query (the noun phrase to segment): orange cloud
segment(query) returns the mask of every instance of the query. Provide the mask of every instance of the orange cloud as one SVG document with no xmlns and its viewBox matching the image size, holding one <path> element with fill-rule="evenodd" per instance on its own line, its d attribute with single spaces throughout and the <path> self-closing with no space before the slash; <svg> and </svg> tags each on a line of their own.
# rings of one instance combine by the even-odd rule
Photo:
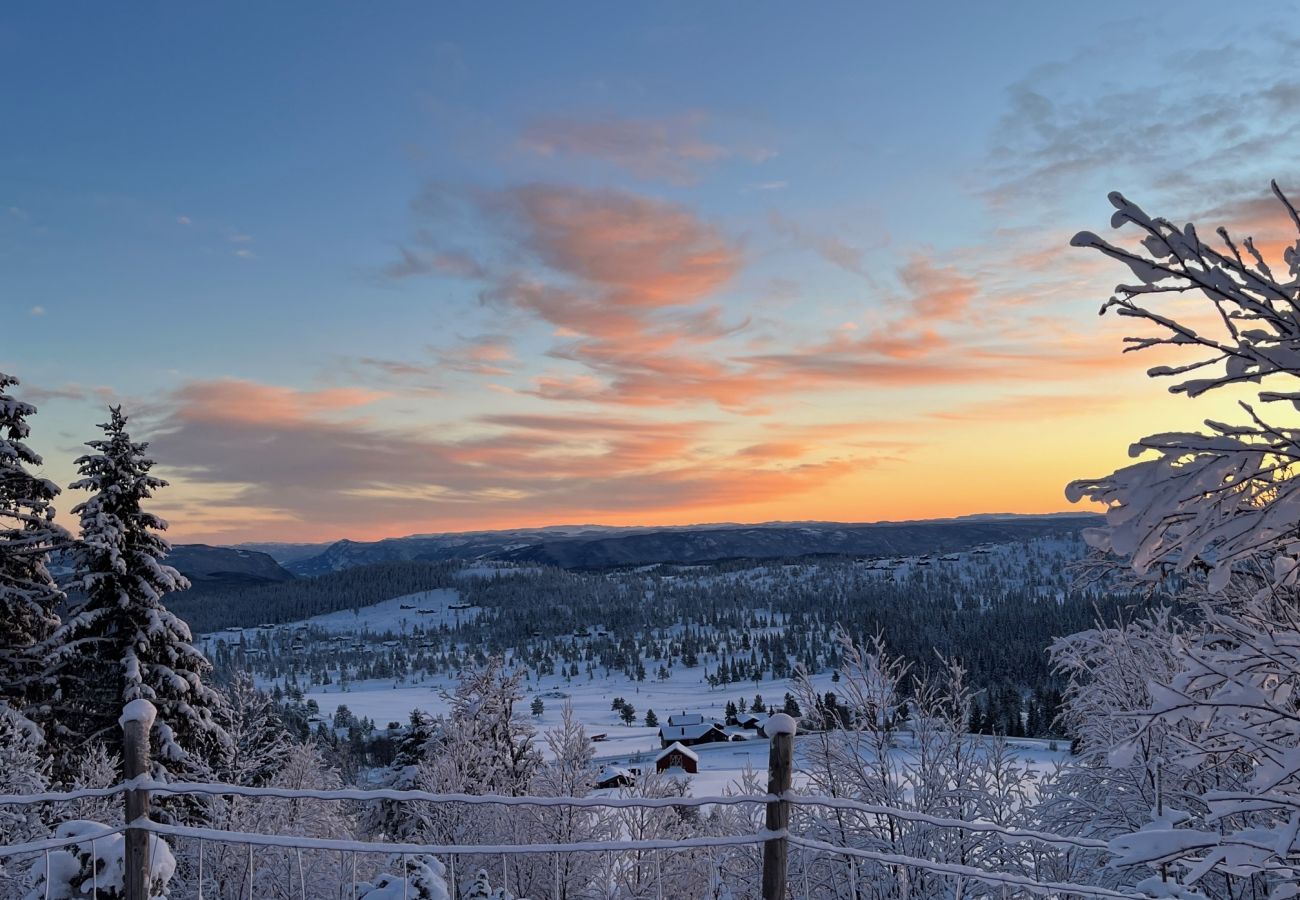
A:
<svg viewBox="0 0 1300 900">
<path fill-rule="evenodd" d="M 546 264 L 558 271 L 605 291 L 605 301 L 634 308 L 688 305 L 715 291 L 734 276 L 740 266 L 740 251 L 718 231 L 682 206 L 625 192 L 530 184 L 498 195 L 491 203 L 514 218 L 524 231 L 524 240 Z"/>
<path fill-rule="evenodd" d="M 947 320 L 959 318 L 965 313 L 978 290 L 976 281 L 951 266 L 937 266 L 926 257 L 917 255 L 900 269 L 900 277 L 911 295 L 912 307 L 920 318 L 927 320 Z"/>
<path fill-rule="evenodd" d="M 176 414 L 197 420 L 263 424 L 303 422 L 326 413 L 355 408 L 368 404 L 383 397 L 384 393 L 358 388 L 338 388 L 313 391 L 302 391 L 239 379 L 228 378 L 220 380 L 193 382 L 181 388 L 176 395 Z"/>
<path fill-rule="evenodd" d="M 812 461 L 793 444 L 766 452 L 719 452 L 715 422 L 674 422 L 597 416 L 491 415 L 470 422 L 479 433 L 459 440 L 441 437 L 438 430 L 391 429 L 341 416 L 376 396 L 354 391 L 304 391 L 243 381 L 223 380 L 188 384 L 175 393 L 152 438 L 156 455 L 184 496 L 201 493 L 206 511 L 191 524 L 178 520 L 178 531 L 187 537 L 218 535 L 197 530 L 242 517 L 256 531 L 260 524 L 281 537 L 302 538 L 428 530 L 435 521 L 447 528 L 575 518 L 691 515 L 693 511 L 744 506 L 804 495 L 873 462 L 862 456 Z"/>
</svg>

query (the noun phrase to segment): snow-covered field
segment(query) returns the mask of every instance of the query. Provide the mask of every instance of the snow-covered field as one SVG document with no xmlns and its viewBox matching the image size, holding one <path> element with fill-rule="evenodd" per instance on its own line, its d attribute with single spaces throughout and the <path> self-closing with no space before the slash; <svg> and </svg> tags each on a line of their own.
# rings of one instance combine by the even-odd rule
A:
<svg viewBox="0 0 1300 900">
<path fill-rule="evenodd" d="M 437 589 L 394 598 L 357 610 L 343 610 L 313 617 L 289 627 L 307 626 L 338 634 L 382 634 L 388 632 L 399 634 L 410 632 L 413 627 L 418 626 L 427 630 L 444 625 L 455 627 L 474 618 L 479 612 L 478 608 L 456 609 L 450 608 L 459 601 L 459 592 L 453 589 Z"/>
</svg>

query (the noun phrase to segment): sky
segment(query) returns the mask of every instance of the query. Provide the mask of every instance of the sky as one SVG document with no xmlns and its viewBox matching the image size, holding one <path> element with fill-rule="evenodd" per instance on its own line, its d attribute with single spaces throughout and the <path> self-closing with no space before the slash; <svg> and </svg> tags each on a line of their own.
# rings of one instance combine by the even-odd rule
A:
<svg viewBox="0 0 1300 900">
<path fill-rule="evenodd" d="M 1160 359 L 1120 354 L 1127 323 L 1095 313 L 1126 271 L 1067 242 L 1077 230 L 1108 231 L 1112 189 L 1173 220 L 1228 226 L 1280 252 L 1289 221 L 1267 192 L 1270 177 L 1300 195 L 1300 87 L 1291 7 L 1259 3 L 1229 17 L 1223 4 L 1066 4 L 660 3 L 8 4 L 0 14 L 0 366 L 23 381 L 16 395 L 39 406 L 31 437 L 48 477 L 66 486 L 108 403 L 120 403 L 171 485 L 154 500 L 175 541 L 309 541 L 576 523 L 639 525 L 806 520 L 869 521 L 1066 510 L 1065 483 L 1122 466 L 1134 439 L 1231 414 L 1229 398 L 1186 400 L 1143 373 Z"/>
</svg>

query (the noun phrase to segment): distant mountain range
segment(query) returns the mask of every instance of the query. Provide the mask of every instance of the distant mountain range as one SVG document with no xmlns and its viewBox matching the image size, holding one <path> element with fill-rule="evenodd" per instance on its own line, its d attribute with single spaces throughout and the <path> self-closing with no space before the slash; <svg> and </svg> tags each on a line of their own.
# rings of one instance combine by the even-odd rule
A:
<svg viewBox="0 0 1300 900">
<path fill-rule="evenodd" d="M 250 554 L 248 564 L 263 556 L 294 575 L 311 576 L 387 561 L 466 559 L 502 560 L 589 569 L 668 563 L 701 563 L 737 559 L 766 559 L 825 555 L 873 557 L 952 553 L 981 544 L 1021 540 L 1045 535 L 1073 533 L 1101 521 L 1098 515 L 1069 513 L 1044 515 L 987 514 L 954 519 L 880 523 L 778 522 L 750 525 L 726 524 L 660 527 L 563 526 L 535 529 L 419 535 L 368 542 L 345 540 L 320 545 L 300 544 L 248 543 L 233 549 Z M 179 545 L 178 550 L 203 545 Z M 258 571 L 270 572 L 262 562 Z M 173 557 L 171 563 L 186 571 Z M 206 564 L 216 567 L 216 557 Z"/>
</svg>

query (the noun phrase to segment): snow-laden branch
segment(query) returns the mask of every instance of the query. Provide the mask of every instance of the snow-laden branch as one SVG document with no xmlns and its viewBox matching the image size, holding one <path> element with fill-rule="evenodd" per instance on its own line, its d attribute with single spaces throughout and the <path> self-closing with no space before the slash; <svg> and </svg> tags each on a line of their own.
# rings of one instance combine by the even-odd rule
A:
<svg viewBox="0 0 1300 900">
<path fill-rule="evenodd" d="M 1300 429 L 1271 425 L 1251 404 L 1241 404 L 1248 422 L 1238 425 L 1206 421 L 1207 433 L 1171 433 L 1148 436 L 1132 446 L 1130 455 L 1150 457 L 1104 477 L 1075 481 L 1066 492 L 1073 502 L 1086 498 L 1107 505 L 1107 526 L 1087 534 L 1092 545 L 1128 558 L 1137 572 L 1150 576 L 1208 568 L 1211 588 L 1220 591 L 1237 570 L 1259 563 L 1269 584 L 1291 586 L 1300 585 L 1300 491 L 1296 486 L 1300 453 Z M 1147 375 L 1176 379 L 1170 390 L 1193 398 L 1223 387 L 1300 375 L 1300 241 L 1284 253 L 1290 278 L 1280 281 L 1248 238 L 1241 246 L 1220 228 L 1221 250 L 1202 242 L 1191 223 L 1179 229 L 1166 219 L 1151 216 L 1118 193 L 1111 193 L 1113 228 L 1134 225 L 1145 233 L 1137 250 L 1117 246 L 1088 231 L 1076 234 L 1072 245 L 1096 249 L 1129 267 L 1140 283 L 1119 285 L 1101 309 L 1152 325 L 1152 334 L 1126 338 L 1126 353 L 1161 346 L 1200 349 L 1201 357 L 1185 365 L 1152 367 Z M 1202 295 L 1211 305 L 1214 325 L 1208 329 L 1157 310 L 1156 300 L 1188 294 Z M 1289 382 L 1285 388 L 1256 391 L 1259 403 L 1288 403 L 1300 410 L 1300 391 Z M 1299 222 L 1294 208 L 1274 183 L 1273 191 L 1294 223 Z"/>
</svg>

